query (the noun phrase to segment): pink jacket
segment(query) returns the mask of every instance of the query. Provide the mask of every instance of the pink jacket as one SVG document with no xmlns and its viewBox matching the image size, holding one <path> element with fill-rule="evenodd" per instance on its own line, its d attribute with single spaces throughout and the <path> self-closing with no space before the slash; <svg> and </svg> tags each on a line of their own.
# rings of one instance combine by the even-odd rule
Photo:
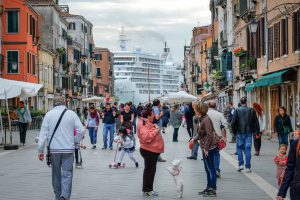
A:
<svg viewBox="0 0 300 200">
<path fill-rule="evenodd" d="M 146 119 L 142 118 L 140 118 L 137 131 L 138 131 L 138 137 L 140 141 L 141 148 L 151 152 L 158 153 L 163 153 L 164 151 L 164 142 L 161 134 L 159 128 L 156 128 L 155 125 L 150 122 Z M 144 126 L 143 123 L 145 120 L 146 124 Z"/>
</svg>

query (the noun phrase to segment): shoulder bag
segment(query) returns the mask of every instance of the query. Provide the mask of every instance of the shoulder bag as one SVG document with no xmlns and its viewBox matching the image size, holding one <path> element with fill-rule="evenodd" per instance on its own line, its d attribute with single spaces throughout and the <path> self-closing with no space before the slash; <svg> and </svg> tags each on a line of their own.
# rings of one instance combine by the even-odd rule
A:
<svg viewBox="0 0 300 200">
<path fill-rule="evenodd" d="M 63 116 L 67 110 L 66 108 L 62 113 L 56 125 L 52 135 L 50 139 L 49 143 L 47 147 L 47 153 L 46 158 L 47 164 L 50 168 L 51 166 L 51 159 L 50 146 L 51 142 L 56 131 L 61 121 Z"/>
</svg>

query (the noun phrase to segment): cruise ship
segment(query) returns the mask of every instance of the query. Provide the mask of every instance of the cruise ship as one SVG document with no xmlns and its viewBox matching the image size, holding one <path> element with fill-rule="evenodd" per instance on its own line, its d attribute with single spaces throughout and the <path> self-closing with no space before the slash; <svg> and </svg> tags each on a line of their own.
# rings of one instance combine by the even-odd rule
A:
<svg viewBox="0 0 300 200">
<path fill-rule="evenodd" d="M 169 49 L 166 44 L 162 54 L 149 53 L 144 51 L 140 48 L 136 48 L 129 52 L 126 47 L 127 40 L 123 27 L 120 36 L 120 51 L 114 51 L 114 66 L 115 88 L 115 96 L 119 98 L 119 102 L 123 102 L 131 101 L 136 104 L 140 103 L 144 103 L 157 97 L 172 92 L 176 92 L 178 91 L 183 78 L 182 71 L 179 66 L 174 63 Z"/>
</svg>

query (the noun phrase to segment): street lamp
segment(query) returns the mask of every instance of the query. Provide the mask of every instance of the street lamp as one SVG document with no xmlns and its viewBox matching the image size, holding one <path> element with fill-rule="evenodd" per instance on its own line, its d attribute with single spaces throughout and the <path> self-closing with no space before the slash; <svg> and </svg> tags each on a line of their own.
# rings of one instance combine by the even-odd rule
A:
<svg viewBox="0 0 300 200">
<path fill-rule="evenodd" d="M 257 31 L 258 26 L 258 22 L 256 20 L 252 19 L 248 24 L 248 27 L 251 34 L 255 34 Z"/>
</svg>

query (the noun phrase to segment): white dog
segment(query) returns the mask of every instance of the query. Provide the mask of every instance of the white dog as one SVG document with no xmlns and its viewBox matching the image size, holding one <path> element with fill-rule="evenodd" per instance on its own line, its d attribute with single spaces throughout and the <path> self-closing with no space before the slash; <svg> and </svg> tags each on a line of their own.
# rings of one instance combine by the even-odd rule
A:
<svg viewBox="0 0 300 200">
<path fill-rule="evenodd" d="M 180 159 L 176 159 L 172 161 L 172 166 L 167 167 L 167 169 L 172 176 L 173 176 L 175 184 L 176 184 L 177 193 L 177 197 L 180 198 L 182 198 L 183 194 L 183 190 L 184 186 L 183 181 L 179 176 L 182 168 L 181 165 L 181 161 Z"/>
</svg>

